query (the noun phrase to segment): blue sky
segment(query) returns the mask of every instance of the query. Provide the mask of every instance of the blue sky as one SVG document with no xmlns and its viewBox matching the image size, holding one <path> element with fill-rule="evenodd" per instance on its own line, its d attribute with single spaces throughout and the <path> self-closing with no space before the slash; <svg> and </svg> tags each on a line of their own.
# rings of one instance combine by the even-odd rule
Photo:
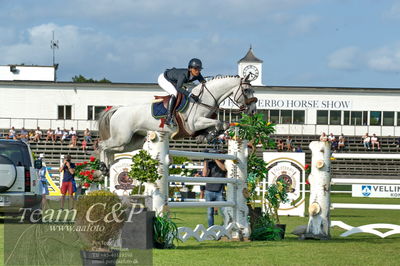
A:
<svg viewBox="0 0 400 266">
<path fill-rule="evenodd" d="M 60 65 L 57 78 L 62 81 L 70 81 L 72 76 L 80 74 L 97 79 L 105 77 L 114 82 L 155 82 L 159 73 L 172 66 L 185 67 L 191 57 L 201 58 L 205 67 L 203 75 L 237 74 L 237 61 L 244 56 L 251 44 L 257 57 L 263 60 L 263 84 L 268 85 L 316 86 L 364 87 L 400 87 L 400 0 L 221 0 L 217 1 L 145 0 L 22 0 L 16 1 L 0 0 L 0 65 L 23 64 L 52 65 L 52 52 L 49 46 L 53 29 L 60 48 L 56 53 L 56 60 Z"/>
</svg>

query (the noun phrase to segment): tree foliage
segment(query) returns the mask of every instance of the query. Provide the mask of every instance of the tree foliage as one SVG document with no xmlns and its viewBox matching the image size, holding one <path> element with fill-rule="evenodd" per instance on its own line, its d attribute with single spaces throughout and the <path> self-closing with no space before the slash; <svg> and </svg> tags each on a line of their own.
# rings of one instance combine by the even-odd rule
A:
<svg viewBox="0 0 400 266">
<path fill-rule="evenodd" d="M 72 77 L 72 81 L 76 83 L 111 83 L 111 81 L 105 78 L 101 79 L 102 80 L 95 80 L 91 78 L 86 78 L 82 75 L 78 75 L 80 76 L 74 75 L 76 76 Z"/>
</svg>

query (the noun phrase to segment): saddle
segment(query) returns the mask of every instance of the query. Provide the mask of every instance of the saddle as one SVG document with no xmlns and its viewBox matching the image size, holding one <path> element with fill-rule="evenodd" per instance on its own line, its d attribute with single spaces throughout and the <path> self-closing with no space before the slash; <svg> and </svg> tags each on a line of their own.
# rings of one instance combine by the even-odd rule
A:
<svg viewBox="0 0 400 266">
<path fill-rule="evenodd" d="M 184 94 L 178 93 L 175 105 L 173 109 L 174 116 L 176 119 L 177 127 L 177 131 L 172 134 L 171 137 L 173 139 L 177 139 L 179 138 L 192 136 L 194 134 L 190 130 L 186 129 L 183 117 L 179 114 L 185 111 L 187 106 L 188 106 L 189 100 Z M 154 96 L 155 100 L 153 101 L 151 109 L 152 111 L 152 116 L 156 119 L 160 119 L 160 128 L 164 128 L 165 122 L 167 115 L 167 109 L 170 97 L 170 95 L 166 96 Z"/>
</svg>

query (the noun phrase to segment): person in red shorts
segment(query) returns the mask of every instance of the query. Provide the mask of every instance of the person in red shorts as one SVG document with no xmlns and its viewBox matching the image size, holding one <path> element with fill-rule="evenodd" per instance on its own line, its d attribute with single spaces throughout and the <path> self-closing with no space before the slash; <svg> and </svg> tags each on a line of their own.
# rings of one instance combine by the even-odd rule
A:
<svg viewBox="0 0 400 266">
<path fill-rule="evenodd" d="M 61 195 L 62 193 L 61 202 L 61 208 L 63 211 L 64 207 L 65 196 L 68 192 L 69 198 L 69 202 L 68 207 L 74 208 L 73 188 L 73 184 L 75 171 L 75 164 L 71 162 L 72 159 L 70 155 L 67 155 L 62 166 L 60 168 L 60 172 L 63 172 L 63 177 L 61 189 Z"/>
</svg>

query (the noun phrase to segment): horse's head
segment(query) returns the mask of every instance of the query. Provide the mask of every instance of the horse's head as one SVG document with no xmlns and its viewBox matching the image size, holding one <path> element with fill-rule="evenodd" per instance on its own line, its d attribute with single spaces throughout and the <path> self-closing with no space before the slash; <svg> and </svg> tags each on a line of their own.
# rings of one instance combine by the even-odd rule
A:
<svg viewBox="0 0 400 266">
<path fill-rule="evenodd" d="M 256 104 L 258 100 L 254 95 L 254 91 L 249 81 L 248 82 L 248 77 L 244 77 L 246 78 L 242 78 L 239 86 L 233 95 L 233 99 L 236 103 L 241 104 L 240 109 L 244 111 L 246 114 L 251 115 L 255 114 L 256 110 Z"/>
</svg>

